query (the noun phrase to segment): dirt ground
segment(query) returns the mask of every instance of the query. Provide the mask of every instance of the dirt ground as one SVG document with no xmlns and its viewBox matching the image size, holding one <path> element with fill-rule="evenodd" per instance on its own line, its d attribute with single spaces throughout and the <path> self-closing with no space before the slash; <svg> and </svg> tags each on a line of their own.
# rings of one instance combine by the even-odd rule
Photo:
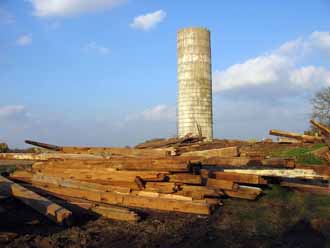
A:
<svg viewBox="0 0 330 248">
<path fill-rule="evenodd" d="M 256 201 L 250 201 L 234 199 L 224 199 L 224 206 L 219 208 L 212 216 L 202 216 L 174 213 L 141 210 L 144 218 L 139 223 L 130 223 L 110 220 L 92 215 L 88 212 L 73 208 L 76 218 L 76 225 L 66 228 L 57 226 L 31 209 L 16 200 L 10 199 L 1 200 L 0 205 L 6 211 L 0 214 L 0 238 L 4 232 L 13 233 L 9 240 L 0 239 L 0 247 L 40 247 L 44 248 L 57 247 L 69 248 L 88 247 L 212 247 L 318 247 L 330 247 L 330 196 L 317 196 L 306 193 L 297 193 L 274 186 L 273 189 L 265 189 L 265 195 Z"/>
</svg>

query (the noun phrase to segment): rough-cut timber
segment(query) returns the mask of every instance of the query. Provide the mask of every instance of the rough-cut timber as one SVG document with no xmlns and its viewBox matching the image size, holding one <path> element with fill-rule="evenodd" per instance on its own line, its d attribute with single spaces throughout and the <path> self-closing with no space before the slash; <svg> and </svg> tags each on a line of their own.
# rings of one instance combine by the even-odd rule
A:
<svg viewBox="0 0 330 248">
<path fill-rule="evenodd" d="M 57 151 L 61 151 L 62 149 L 62 147 L 58 146 L 45 143 L 29 140 L 25 140 L 25 143 L 35 146 L 50 150 Z"/>
<path fill-rule="evenodd" d="M 169 174 L 169 172 L 159 171 L 118 171 L 110 168 L 106 169 L 70 169 L 52 168 L 48 168 L 43 169 L 33 170 L 38 174 L 52 176 L 56 176 L 70 179 L 83 180 L 95 180 L 118 181 L 126 181 L 135 182 L 135 178 L 138 176 L 145 180 L 152 179 L 163 178 L 164 176 Z"/>
<path fill-rule="evenodd" d="M 213 179 L 209 178 L 208 177 L 206 186 L 210 188 L 219 189 L 228 190 L 237 191 L 239 187 L 240 186 L 236 183 L 235 183 L 232 181 L 217 179 Z"/>
<path fill-rule="evenodd" d="M 329 149 L 330 149 L 330 128 L 314 120 L 309 121 L 317 128 L 321 131 L 322 138 L 324 142 L 325 142 Z M 329 157 L 330 159 L 330 156 Z"/>
<path fill-rule="evenodd" d="M 24 171 L 16 171 L 10 175 L 10 178 L 30 183 L 34 185 L 51 185 L 59 187 L 64 187 L 75 188 L 85 190 L 83 189 L 92 190 L 97 190 L 110 191 L 124 193 L 128 193 L 132 190 L 138 190 L 139 188 L 135 185 L 133 183 L 129 184 L 119 185 L 110 185 L 95 183 L 87 182 L 71 179 L 67 179 L 60 177 L 49 176 L 37 174 L 32 173 Z"/>
<path fill-rule="evenodd" d="M 173 171 L 177 172 L 181 171 L 184 172 L 189 170 L 190 159 L 183 160 L 171 158 L 166 159 L 138 158 L 132 158 L 118 157 L 116 158 L 111 158 L 107 160 L 90 160 L 86 161 L 80 160 L 70 160 L 56 161 L 38 162 L 33 164 L 33 169 L 49 169 L 53 168 L 64 169 L 97 169 L 101 170 L 106 169 L 123 170 L 127 170 L 156 171 Z"/>
<path fill-rule="evenodd" d="M 62 147 L 62 152 L 66 153 L 91 154 L 97 154 L 95 155 L 103 154 L 117 156 L 121 156 L 152 157 L 164 157 L 174 155 L 176 154 L 174 148 L 166 148 L 144 149 L 127 148 L 115 147 Z"/>
<path fill-rule="evenodd" d="M 13 182 L 2 176 L 0 176 L 0 188 L 8 194 L 18 199 L 27 205 L 36 210 L 58 224 L 70 224 L 72 220 L 72 212 L 66 209 L 35 193 Z"/>
<path fill-rule="evenodd" d="M 155 139 L 147 141 L 143 143 L 136 145 L 135 148 L 141 149 L 152 148 L 156 148 L 175 147 L 187 145 L 190 145 L 204 140 L 206 138 L 202 137 L 196 137 L 189 135 L 186 136 L 181 138 L 157 139 Z"/>
<path fill-rule="evenodd" d="M 283 137 L 279 137 L 278 139 L 278 143 L 281 144 L 297 144 L 303 142 L 301 141 L 296 139 Z"/>
<path fill-rule="evenodd" d="M 141 149 L 128 148 L 120 147 L 87 147 L 65 146 L 58 146 L 39 142 L 27 140 L 25 142 L 32 145 L 59 152 L 75 154 L 89 154 L 102 155 L 125 156 L 134 156 L 157 157 L 162 157 L 166 156 L 175 155 L 175 149 L 173 148 L 146 149 L 141 150 Z"/>
<path fill-rule="evenodd" d="M 318 122 L 314 120 L 310 120 L 310 123 L 314 125 L 314 126 L 320 130 L 321 130 L 322 133 L 326 135 L 330 135 L 330 128 L 329 128 L 321 123 Z"/>
<path fill-rule="evenodd" d="M 88 154 L 74 154 L 54 153 L 0 153 L 0 160 L 24 160 L 41 161 L 45 161 L 53 159 L 58 159 L 85 160 L 89 160 L 106 159 L 110 157 Z"/>
<path fill-rule="evenodd" d="M 214 149 L 199 151 L 193 151 L 182 153 L 181 156 L 198 156 L 206 158 L 215 157 L 238 157 L 239 155 L 238 147 L 228 147 L 224 148 Z"/>
<path fill-rule="evenodd" d="M 228 190 L 224 191 L 225 195 L 230 196 L 228 197 L 242 198 L 240 199 L 254 200 L 260 195 L 262 191 L 260 188 L 248 186 L 242 186 L 240 185 L 238 190 L 236 191 L 232 191 Z"/>
<path fill-rule="evenodd" d="M 317 136 L 306 135 L 297 133 L 289 132 L 278 130 L 270 130 L 269 133 L 271 135 L 279 136 L 284 137 L 291 138 L 299 140 L 303 142 L 313 143 L 322 141 L 322 138 Z"/>
<path fill-rule="evenodd" d="M 201 184 L 202 180 L 202 178 L 198 175 L 194 175 L 186 173 L 177 173 L 175 174 L 168 175 L 166 176 L 169 180 L 169 182 L 185 183 L 188 184 Z"/>
<path fill-rule="evenodd" d="M 213 175 L 216 179 L 227 180 L 232 181 L 237 183 L 250 184 L 263 185 L 267 184 L 267 180 L 266 180 L 260 176 L 256 175 L 243 174 L 237 173 L 233 173 L 217 171 L 215 171 L 210 173 L 211 175 L 210 174 L 211 178 Z"/>
<path fill-rule="evenodd" d="M 309 179 L 318 179 L 325 180 L 330 179 L 330 175 L 321 175 L 317 173 L 312 169 L 290 169 L 292 170 L 284 169 L 224 169 L 224 172 L 236 173 L 245 174 L 256 175 L 268 177 L 292 178 Z"/>
<path fill-rule="evenodd" d="M 140 216 L 135 212 L 126 208 L 103 203 L 90 201 L 85 199 L 78 198 L 70 196 L 66 196 L 45 191 L 29 184 L 25 184 L 25 187 L 29 188 L 34 191 L 43 195 L 49 195 L 57 198 L 57 201 L 60 201 L 61 204 L 69 203 L 73 205 L 76 205 L 84 209 L 89 210 L 97 214 L 105 217 L 110 219 L 119 220 L 123 221 L 136 222 L 140 220 Z"/>
<path fill-rule="evenodd" d="M 290 168 L 294 168 L 295 166 L 295 160 L 293 159 L 287 158 L 282 158 L 260 159 L 255 159 L 247 157 L 239 157 L 229 158 L 217 157 L 213 157 L 211 158 L 205 159 L 200 161 L 202 165 L 216 166 L 220 166 L 224 167 L 229 166 L 239 166 L 237 167 L 244 166 L 268 166 Z"/>
<path fill-rule="evenodd" d="M 46 187 L 38 186 L 46 191 L 62 195 L 73 196 L 89 200 L 94 201 L 123 206 L 131 207 L 148 208 L 169 211 L 175 211 L 179 212 L 201 214 L 205 215 L 209 215 L 211 212 L 212 205 L 205 202 L 197 202 L 189 200 L 177 200 L 167 198 L 162 195 L 157 197 L 144 196 L 131 194 L 122 194 L 111 192 L 104 192 L 93 190 L 83 190 L 70 188 L 52 187 Z"/>
</svg>

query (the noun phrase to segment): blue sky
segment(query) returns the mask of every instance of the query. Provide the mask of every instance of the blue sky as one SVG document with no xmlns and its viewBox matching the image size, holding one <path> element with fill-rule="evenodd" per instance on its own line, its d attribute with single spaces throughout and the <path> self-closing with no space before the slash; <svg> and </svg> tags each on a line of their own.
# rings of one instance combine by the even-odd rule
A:
<svg viewBox="0 0 330 248">
<path fill-rule="evenodd" d="M 16 147 L 24 146 L 24 138 L 65 145 L 84 145 L 117 146 L 132 145 L 149 138 L 172 136 L 176 134 L 176 102 L 177 90 L 176 67 L 176 33 L 180 28 L 194 26 L 207 27 L 211 32 L 214 100 L 214 131 L 216 138 L 265 138 L 269 129 L 275 128 L 301 132 L 307 128 L 310 109 L 309 100 L 315 91 L 330 84 L 330 0 L 304 1 L 263 1 L 259 0 L 245 1 L 182 1 L 86 0 L 0 0 L 0 139 Z"/>
</svg>

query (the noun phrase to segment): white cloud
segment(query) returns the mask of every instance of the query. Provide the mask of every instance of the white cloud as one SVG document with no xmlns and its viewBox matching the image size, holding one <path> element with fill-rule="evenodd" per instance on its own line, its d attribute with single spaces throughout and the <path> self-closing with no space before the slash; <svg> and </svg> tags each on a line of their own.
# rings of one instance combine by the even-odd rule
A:
<svg viewBox="0 0 330 248">
<path fill-rule="evenodd" d="M 135 17 L 133 21 L 130 25 L 132 28 L 144 30 L 149 30 L 153 28 L 160 23 L 166 18 L 166 12 L 162 10 L 159 10 L 154 12 L 145 14 L 146 15 L 142 15 Z"/>
<path fill-rule="evenodd" d="M 303 88 L 310 89 L 312 89 L 315 85 L 316 84 L 321 84 L 325 85 L 330 86 L 330 70 L 323 67 L 307 66 L 305 66 L 291 72 L 290 75 L 289 82 L 290 82 Z"/>
<path fill-rule="evenodd" d="M 153 107 L 147 109 L 137 114 L 132 114 L 127 117 L 126 120 L 130 121 L 131 120 L 138 120 L 157 121 L 161 121 L 159 120 L 166 121 L 171 121 L 175 120 L 176 116 L 176 109 L 175 107 L 162 104 L 160 104 Z"/>
<path fill-rule="evenodd" d="M 15 20 L 15 19 L 13 15 L 5 9 L 4 8 L 0 8 L 0 23 L 6 24 L 10 24 L 16 21 Z"/>
<path fill-rule="evenodd" d="M 294 100 L 291 99 L 281 103 L 275 103 L 271 101 L 260 104 L 260 102 L 243 99 L 238 101 L 237 98 L 226 98 L 222 96 L 215 96 L 218 102 L 214 107 L 214 132 L 217 137 L 233 139 L 250 139 L 254 138 L 258 139 L 267 138 L 270 129 L 278 129 L 301 133 L 309 128 L 310 107 L 308 101 Z"/>
<path fill-rule="evenodd" d="M 312 66 L 299 66 L 300 62 L 309 55 L 315 53 L 321 49 L 330 52 L 330 32 L 313 32 L 310 36 L 304 39 L 301 38 L 291 41 L 285 43 L 277 49 L 270 53 L 246 60 L 242 63 L 233 65 L 226 69 L 221 71 L 216 71 L 214 77 L 214 88 L 215 92 L 238 89 L 245 87 L 272 86 L 288 88 L 303 89 L 313 89 L 313 87 L 330 86 L 330 68 Z"/>
<path fill-rule="evenodd" d="M 27 0 L 31 2 L 34 8 L 34 15 L 41 17 L 62 17 L 78 15 L 84 13 L 99 11 L 104 11 L 102 10 L 110 9 L 118 5 L 123 4 L 127 0 Z"/>
<path fill-rule="evenodd" d="M 22 105 L 8 105 L 4 106 L 0 106 L 0 118 L 6 118 L 14 116 L 18 114 L 26 113 L 25 112 L 26 108 Z"/>
<path fill-rule="evenodd" d="M 106 47 L 98 45 L 98 44 L 95 43 L 97 42 L 91 42 L 84 46 L 84 48 L 86 51 L 93 51 L 99 53 L 103 55 L 107 55 L 110 54 L 110 49 Z"/>
<path fill-rule="evenodd" d="M 16 44 L 19 46 L 26 46 L 31 44 L 32 43 L 32 39 L 31 35 L 23 35 L 17 38 L 19 39 L 16 40 Z"/>
<path fill-rule="evenodd" d="M 322 32 L 316 31 L 312 33 L 310 37 L 310 40 L 313 46 L 318 47 L 327 51 L 328 52 L 330 52 L 330 32 Z"/>
</svg>

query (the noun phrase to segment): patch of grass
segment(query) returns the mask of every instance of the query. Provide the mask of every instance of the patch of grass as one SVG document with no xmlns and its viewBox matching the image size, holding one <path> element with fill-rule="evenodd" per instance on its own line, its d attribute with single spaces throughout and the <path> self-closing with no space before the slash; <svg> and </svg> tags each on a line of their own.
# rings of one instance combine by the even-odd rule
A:
<svg viewBox="0 0 330 248">
<path fill-rule="evenodd" d="M 284 201 L 286 202 L 293 196 L 294 192 L 290 191 L 285 188 L 278 185 L 270 185 L 270 189 L 268 189 L 264 191 L 265 195 L 264 199 L 267 200 Z"/>
<path fill-rule="evenodd" d="M 271 156 L 283 157 L 294 158 L 296 159 L 298 163 L 305 164 L 324 164 L 325 162 L 324 160 L 318 157 L 311 153 L 314 151 L 325 146 L 324 144 L 316 144 L 310 147 L 303 147 L 288 149 L 274 151 Z"/>
<path fill-rule="evenodd" d="M 330 219 L 330 196 L 311 194 L 313 193 L 301 193 L 292 191 L 279 186 L 280 185 L 271 185 L 271 189 L 265 190 L 265 196 L 262 200 L 267 201 L 276 202 L 280 204 L 284 204 L 291 210 L 285 210 L 282 214 L 288 217 L 300 219 L 301 218 L 306 218 L 310 219 L 315 218 L 321 218 Z"/>
</svg>

